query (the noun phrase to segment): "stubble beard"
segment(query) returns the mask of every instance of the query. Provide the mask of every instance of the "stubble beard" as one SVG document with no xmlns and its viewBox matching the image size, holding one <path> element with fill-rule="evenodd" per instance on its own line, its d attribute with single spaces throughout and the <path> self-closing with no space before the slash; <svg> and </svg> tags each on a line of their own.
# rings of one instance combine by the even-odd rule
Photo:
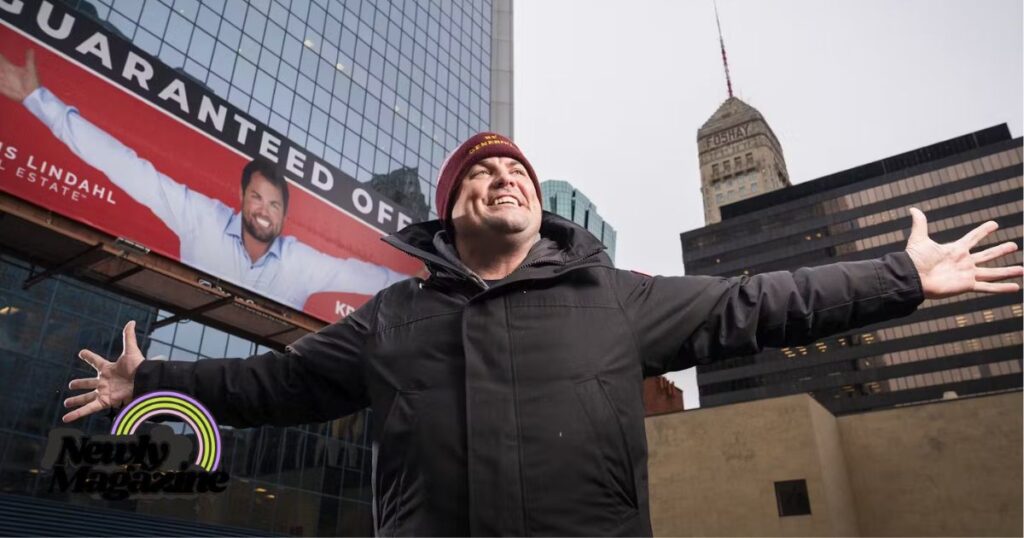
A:
<svg viewBox="0 0 1024 538">
<path fill-rule="evenodd" d="M 254 221 L 254 217 L 248 216 L 243 216 L 243 227 L 248 234 L 258 241 L 265 243 L 271 243 L 279 234 L 281 230 L 277 227 L 271 226 L 270 228 L 264 229 L 258 226 Z"/>
</svg>

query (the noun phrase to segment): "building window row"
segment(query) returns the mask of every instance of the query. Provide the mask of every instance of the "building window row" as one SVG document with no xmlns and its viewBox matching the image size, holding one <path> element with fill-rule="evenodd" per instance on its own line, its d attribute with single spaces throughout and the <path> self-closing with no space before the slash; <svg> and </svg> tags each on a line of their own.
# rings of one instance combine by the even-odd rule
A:
<svg viewBox="0 0 1024 538">
<path fill-rule="evenodd" d="M 794 267 L 819 264 L 823 251 L 828 250 L 820 247 L 816 251 L 813 246 L 809 249 L 789 249 L 799 253 L 781 258 L 771 258 L 764 254 L 747 259 L 744 264 L 747 268 L 744 273 L 752 269 L 756 272 L 766 272 L 780 270 L 790 270 Z M 994 245 L 1002 241 L 1015 240 L 1019 241 L 1022 227 L 1018 226 L 994 232 L 986 236 L 973 250 L 977 252 Z M 719 265 L 715 274 L 723 276 L 732 276 L 739 275 L 740 267 L 738 260 L 726 260 L 725 264 Z M 865 247 L 878 249 L 878 255 L 903 249 L 905 244 L 900 242 L 884 244 L 879 240 L 875 247 Z M 1022 255 L 1020 250 L 1001 257 L 999 263 L 1004 265 L 1012 263 Z M 722 259 L 716 257 L 714 264 L 720 264 Z M 981 221 L 972 221 L 969 225 L 977 225 Z M 827 256 L 834 256 L 836 251 L 832 250 Z M 703 265 L 712 265 L 710 261 Z"/>
<path fill-rule="evenodd" d="M 886 328 L 876 331 L 877 339 L 881 341 L 888 341 L 916 336 L 922 334 L 936 333 L 962 327 L 1021 317 L 1021 311 L 1010 306 L 1006 306 L 998 308 L 972 312 L 941 318 L 928 320 Z"/>
<path fill-rule="evenodd" d="M 863 365 L 870 367 L 877 367 L 911 363 L 937 359 L 978 351 L 991 350 L 1008 347 L 1018 346 L 1022 343 L 1021 332 L 1011 332 L 970 339 L 965 341 L 951 342 L 884 354 L 880 356 L 864 360 Z"/>
<path fill-rule="evenodd" d="M 1020 214 L 1022 211 L 1022 202 L 1018 201 L 982 209 L 962 215 L 958 215 L 944 219 L 939 220 L 935 222 L 935 228 L 931 233 L 939 232 L 951 229 L 959 228 L 964 226 L 979 225 L 984 222 L 1015 214 Z M 1013 229 L 1020 230 L 1020 226 L 1015 226 L 1017 227 L 1004 229 L 1003 231 Z M 1007 240 L 1015 238 L 1013 237 L 1006 237 Z M 991 234 L 985 238 L 990 240 Z M 1016 237 L 1019 238 L 1019 233 Z"/>
<path fill-rule="evenodd" d="M 755 164 L 752 152 L 748 152 L 743 156 L 736 156 L 732 158 L 728 158 L 721 162 L 712 164 L 712 178 L 717 178 L 721 175 L 728 176 L 734 173 L 740 173 L 744 171 L 751 170 L 755 167 Z"/>
<path fill-rule="evenodd" d="M 903 229 L 866 238 L 847 243 L 840 244 L 835 246 L 835 251 L 838 257 L 849 253 L 856 252 L 878 247 L 889 244 L 903 241 L 906 237 L 906 233 Z"/>
<path fill-rule="evenodd" d="M 735 186 L 742 186 L 748 183 L 752 184 L 760 179 L 763 176 L 757 172 L 752 172 L 732 177 L 726 178 L 713 182 L 713 186 L 716 191 L 720 191 L 724 189 L 729 189 Z"/>
<path fill-rule="evenodd" d="M 1024 185 L 1021 175 L 989 184 L 923 201 L 914 205 L 926 212 L 983 197 L 1021 189 Z M 894 208 L 840 223 L 828 225 L 827 232 L 829 236 L 837 236 L 854 230 L 905 218 L 907 213 L 905 208 Z M 933 233 L 964 225 L 963 219 L 951 218 L 929 222 L 929 229 Z M 857 246 L 857 241 L 835 245 L 836 254 L 840 256 L 872 247 Z M 788 245 L 797 239 L 794 235 L 765 242 L 761 247 L 766 249 L 781 245 Z M 984 210 L 977 214 L 971 213 L 970 218 L 980 218 L 980 222 L 994 217 L 987 216 Z M 898 240 L 890 238 L 890 241 L 875 241 L 876 246 Z M 751 192 L 757 192 L 756 183 L 751 183 Z M 700 267 L 711 264 L 697 262 L 693 267 Z M 804 240 L 812 240 L 812 236 L 804 235 Z M 1003 240 L 1017 239 L 1020 237 L 1007 237 Z M 864 244 L 869 238 L 859 240 Z M 823 237 L 818 232 L 817 237 Z M 996 214 L 1003 217 L 1005 214 Z"/>
<path fill-rule="evenodd" d="M 886 381 L 889 391 L 895 391 L 919 388 L 930 386 L 946 384 L 979 379 L 982 377 L 979 366 L 970 366 L 939 372 L 913 375 L 890 379 Z"/>
<path fill-rule="evenodd" d="M 991 376 L 1006 375 L 1019 374 L 1022 372 L 1021 365 L 1021 360 L 1010 360 L 987 364 Z"/>
<path fill-rule="evenodd" d="M 1010 360 L 976 366 L 970 366 L 941 371 L 901 377 L 887 380 L 887 384 L 890 391 L 904 390 L 978 379 L 994 376 L 1021 374 L 1021 359 L 1012 359 Z M 987 375 L 983 374 L 982 370 L 987 370 Z M 1019 337 L 1016 345 L 1020 345 Z"/>
<path fill-rule="evenodd" d="M 959 342 L 951 342 L 885 354 L 876 359 L 876 366 L 887 366 L 931 360 L 973 352 L 1010 347 L 1020 347 L 1023 338 L 1018 330 L 1013 332 L 991 335 Z M 902 390 L 927 386 L 952 383 L 986 377 L 982 373 L 982 369 L 987 369 L 990 375 L 1006 375 L 1021 372 L 1020 358 L 977 366 L 969 366 L 942 371 L 919 374 L 886 380 L 889 390 Z M 862 364 L 871 368 L 873 359 L 865 359 Z"/>
<path fill-rule="evenodd" d="M 860 207 L 941 185 L 947 185 L 987 172 L 1020 164 L 1020 152 L 1014 149 L 979 158 L 950 167 L 939 169 L 818 203 L 816 214 L 833 214 Z M 1006 182 L 997 182 L 970 189 L 966 189 L 934 200 L 949 200 L 949 203 L 936 205 L 936 201 L 922 202 L 922 204 L 934 204 L 921 209 L 926 210 L 951 204 L 958 198 L 963 201 L 1006 190 Z M 902 210 L 893 210 L 859 218 L 854 221 L 859 228 L 895 218 L 901 218 L 904 214 Z M 836 231 L 847 231 L 852 224 L 843 223 L 836 225 Z M 883 215 L 896 215 L 888 219 L 881 219 Z M 1020 188 L 1020 177 L 1016 181 L 1016 187 Z M 952 174 L 949 170 L 958 170 Z"/>
<path fill-rule="evenodd" d="M 1022 317 L 1021 304 L 1008 306 L 918 322 L 887 328 L 872 332 L 861 333 L 850 337 L 839 337 L 822 339 L 808 346 L 796 346 L 780 348 L 780 352 L 787 358 L 791 359 L 809 355 L 810 351 L 825 353 L 829 351 L 831 343 L 833 349 L 848 347 L 852 345 L 869 345 L 882 341 L 890 341 L 919 335 L 951 330 L 957 328 L 1002 320 Z M 861 360 L 871 362 L 894 354 L 890 353 L 879 357 L 871 357 Z M 905 353 L 918 353 L 914 349 Z M 947 344 L 934 346 L 938 349 Z M 946 355 L 938 355 L 932 358 Z"/>
<path fill-rule="evenodd" d="M 920 174 L 853 193 L 826 202 L 834 202 L 826 208 L 826 212 L 836 212 L 840 210 L 856 208 L 941 185 L 947 185 L 988 172 L 1013 166 L 1022 162 L 1020 149 L 1011 149 L 948 167 Z"/>
<path fill-rule="evenodd" d="M 1019 190 L 1024 186 L 1024 179 L 1018 176 L 993 183 L 923 201 L 915 205 L 926 212 L 955 204 L 1005 192 Z M 905 218 L 906 208 L 895 208 L 847 221 L 827 226 L 828 235 L 835 236 L 857 229 Z M 889 237 L 864 238 L 853 242 L 835 245 L 836 255 L 840 256 L 869 248 L 902 240 L 891 234 L 883 234 Z M 928 223 L 932 233 L 938 232 L 964 225 L 964 218 L 953 217 Z M 761 244 L 762 248 L 772 248 L 773 246 L 790 244 L 796 237 L 789 236 Z M 983 210 L 968 214 L 967 218 L 979 218 L 979 222 L 993 218 L 992 213 Z M 751 183 L 751 193 L 756 192 L 756 183 Z M 812 236 L 806 235 L 805 240 L 811 240 Z M 695 267 L 706 265 L 698 262 Z M 995 216 L 1005 216 L 1005 212 Z M 818 232 L 817 237 L 823 237 Z M 1011 237 L 1004 240 L 1016 239 Z"/>
<path fill-rule="evenodd" d="M 1022 210 L 1022 202 L 1012 202 L 938 220 L 929 223 L 929 229 L 932 234 L 943 231 L 977 224 L 1009 215 L 1020 214 Z M 835 245 L 836 254 L 840 256 L 906 240 L 907 230 L 898 230 Z M 1019 238 L 1020 226 L 999 230 L 1004 233 L 998 236 L 1010 240 Z M 1009 230 L 1017 230 L 1019 235 L 1006 237 L 1005 232 Z M 985 238 L 988 244 L 993 240 L 993 233 Z"/>
<path fill-rule="evenodd" d="M 1019 190 L 1024 186 L 1024 177 L 1019 176 L 987 184 L 919 202 L 915 205 L 927 213 L 932 210 L 1008 191 Z M 876 213 L 838 224 L 829 227 L 830 234 L 833 235 L 856 228 L 863 228 L 906 217 L 906 211 L 903 207 Z"/>
</svg>

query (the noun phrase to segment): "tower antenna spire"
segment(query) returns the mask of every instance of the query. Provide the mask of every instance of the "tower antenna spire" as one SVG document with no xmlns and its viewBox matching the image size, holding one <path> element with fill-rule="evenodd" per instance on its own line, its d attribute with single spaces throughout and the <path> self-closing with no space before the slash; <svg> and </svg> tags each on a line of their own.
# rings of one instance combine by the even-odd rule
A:
<svg viewBox="0 0 1024 538">
<path fill-rule="evenodd" d="M 733 98 L 733 93 L 730 74 L 727 59 L 726 51 L 722 34 L 717 5 L 717 1 L 713 1 L 715 13 L 716 23 L 718 31 L 721 52 L 724 68 L 729 98 Z"/>
</svg>

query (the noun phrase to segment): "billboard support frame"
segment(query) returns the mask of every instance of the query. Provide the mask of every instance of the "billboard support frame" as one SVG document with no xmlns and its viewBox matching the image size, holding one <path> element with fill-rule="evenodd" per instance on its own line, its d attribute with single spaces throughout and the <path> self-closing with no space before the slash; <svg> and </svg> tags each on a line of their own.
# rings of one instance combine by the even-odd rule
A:
<svg viewBox="0 0 1024 538">
<path fill-rule="evenodd" d="M 46 268 L 37 276 L 48 275 L 40 280 L 66 273 L 75 278 L 180 316 L 184 314 L 190 319 L 228 331 L 279 351 L 302 335 L 319 330 L 328 324 L 318 318 L 271 301 L 258 294 L 236 286 L 152 252 L 144 254 L 118 244 L 115 237 L 0 190 L 0 250 Z M 55 271 L 60 265 L 81 257 L 84 251 L 68 259 L 65 252 L 83 249 L 87 252 L 103 253 L 101 258 L 86 266 L 79 265 L 76 271 Z M 140 279 L 169 288 L 162 293 L 150 286 L 136 285 Z M 187 287 L 190 301 L 186 302 L 182 291 Z M 221 301 L 217 307 L 202 308 Z M 55 245 L 59 245 L 59 251 L 52 250 Z"/>
<path fill-rule="evenodd" d="M 70 273 L 82 268 L 86 268 L 110 256 L 111 255 L 103 250 L 103 243 L 97 243 L 83 251 L 38 274 L 30 274 L 22 284 L 22 290 L 27 290 L 50 277 Z"/>
<path fill-rule="evenodd" d="M 218 299 L 197 307 L 158 321 L 152 324 L 151 327 L 153 330 L 184 320 L 191 319 L 200 314 L 214 310 L 221 307 L 225 306 L 234 302 L 235 297 L 230 294 L 222 298 Z"/>
</svg>

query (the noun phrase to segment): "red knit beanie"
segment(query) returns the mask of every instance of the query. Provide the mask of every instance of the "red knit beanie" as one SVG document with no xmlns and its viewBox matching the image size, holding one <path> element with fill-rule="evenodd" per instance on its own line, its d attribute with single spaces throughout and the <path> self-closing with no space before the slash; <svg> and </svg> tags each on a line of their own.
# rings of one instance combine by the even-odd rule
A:
<svg viewBox="0 0 1024 538">
<path fill-rule="evenodd" d="M 441 222 L 449 219 L 454 200 L 452 196 L 456 191 L 464 175 L 471 166 L 484 159 L 492 157 L 506 157 L 516 159 L 524 166 L 534 184 L 538 200 L 541 196 L 541 189 L 535 172 L 523 153 L 510 139 L 499 134 L 484 132 L 472 136 L 449 155 L 441 165 L 436 192 L 436 209 Z"/>
</svg>

